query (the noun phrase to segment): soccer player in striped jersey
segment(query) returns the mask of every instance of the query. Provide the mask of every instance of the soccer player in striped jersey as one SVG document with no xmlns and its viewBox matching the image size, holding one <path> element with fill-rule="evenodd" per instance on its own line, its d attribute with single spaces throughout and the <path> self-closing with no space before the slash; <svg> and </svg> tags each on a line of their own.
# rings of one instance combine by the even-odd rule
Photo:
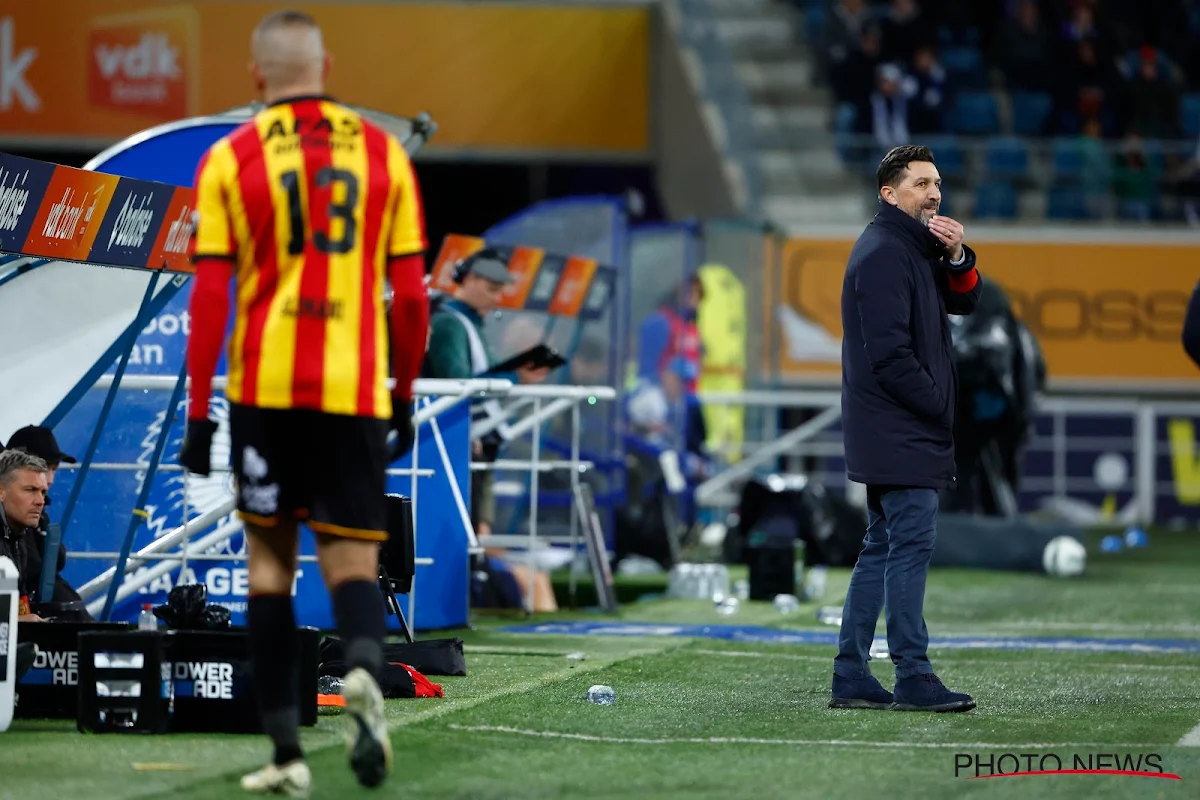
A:
<svg viewBox="0 0 1200 800">
<path fill-rule="evenodd" d="M 273 762 L 242 779 L 244 790 L 306 796 L 312 779 L 299 744 L 298 651 L 291 592 L 297 563 L 298 523 L 303 522 L 316 534 L 318 557 L 348 661 L 343 691 L 350 720 L 350 763 L 361 785 L 378 786 L 390 770 L 392 756 L 378 680 L 383 664 L 384 611 L 378 583 L 378 544 L 386 539 L 385 471 L 390 458 L 412 448 L 411 395 L 427 342 L 428 306 L 423 282 L 425 238 L 419 189 L 408 157 L 396 139 L 323 94 L 330 63 L 317 22 L 305 13 L 284 10 L 265 17 L 253 32 L 251 70 L 267 108 L 212 146 L 198 166 L 193 258 L 196 269 L 188 359 L 192 393 L 181 461 L 192 473 L 209 474 L 211 440 L 217 424 L 207 417 L 211 385 L 225 337 L 232 280 L 234 321 L 228 351 L 228 398 L 238 509 L 247 533 L 250 592 L 247 612 L 255 688 L 265 731 L 274 743 Z M 383 297 L 385 275 L 393 287 L 390 354 L 395 387 L 388 392 L 388 327 Z M 390 456 L 387 449 L 389 426 L 398 432 L 402 443 Z"/>
</svg>

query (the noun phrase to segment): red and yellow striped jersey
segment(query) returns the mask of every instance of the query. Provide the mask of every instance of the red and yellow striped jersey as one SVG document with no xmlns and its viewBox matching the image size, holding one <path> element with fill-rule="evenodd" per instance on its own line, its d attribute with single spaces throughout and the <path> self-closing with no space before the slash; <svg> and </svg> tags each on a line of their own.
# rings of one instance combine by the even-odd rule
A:
<svg viewBox="0 0 1200 800">
<path fill-rule="evenodd" d="M 234 261 L 235 319 L 228 349 L 228 401 L 257 407 L 309 409 L 334 414 L 388 418 L 392 412 L 388 386 L 388 346 L 383 293 L 387 260 L 426 250 L 420 192 L 409 158 L 395 138 L 349 109 L 323 96 L 290 99 L 269 107 L 213 145 L 199 164 L 196 183 L 197 224 L 192 246 L 198 272 L 207 258 Z"/>
</svg>

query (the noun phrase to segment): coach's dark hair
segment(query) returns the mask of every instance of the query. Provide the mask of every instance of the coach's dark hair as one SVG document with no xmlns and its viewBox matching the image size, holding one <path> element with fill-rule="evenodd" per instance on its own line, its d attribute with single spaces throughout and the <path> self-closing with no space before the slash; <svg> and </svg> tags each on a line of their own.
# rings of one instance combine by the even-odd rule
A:
<svg viewBox="0 0 1200 800">
<path fill-rule="evenodd" d="M 925 162 L 936 164 L 932 151 L 928 147 L 920 145 L 902 145 L 894 148 L 887 153 L 881 161 L 877 170 L 877 188 L 881 190 L 886 185 L 895 186 L 902 176 L 904 172 L 912 162 Z"/>
</svg>

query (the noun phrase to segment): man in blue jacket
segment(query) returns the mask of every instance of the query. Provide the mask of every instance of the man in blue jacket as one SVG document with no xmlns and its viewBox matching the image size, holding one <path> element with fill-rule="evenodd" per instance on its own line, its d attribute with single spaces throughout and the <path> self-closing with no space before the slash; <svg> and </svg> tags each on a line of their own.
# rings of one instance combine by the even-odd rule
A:
<svg viewBox="0 0 1200 800">
<path fill-rule="evenodd" d="M 847 477 L 867 486 L 868 528 L 845 601 L 829 707 L 965 712 L 976 705 L 970 696 L 949 691 L 935 675 L 927 654 L 928 634 L 923 618 L 925 584 L 936 536 L 939 491 L 955 487 L 953 428 L 957 384 L 948 314 L 970 315 L 978 301 L 981 290 L 974 252 L 963 244 L 963 225 L 939 214 L 942 181 L 929 148 L 909 145 L 891 149 L 878 167 L 879 211 L 852 248 L 843 284 L 842 407 Z M 896 675 L 894 694 L 885 690 L 870 672 L 867 661 L 878 618 L 886 603 L 887 642 Z"/>
</svg>

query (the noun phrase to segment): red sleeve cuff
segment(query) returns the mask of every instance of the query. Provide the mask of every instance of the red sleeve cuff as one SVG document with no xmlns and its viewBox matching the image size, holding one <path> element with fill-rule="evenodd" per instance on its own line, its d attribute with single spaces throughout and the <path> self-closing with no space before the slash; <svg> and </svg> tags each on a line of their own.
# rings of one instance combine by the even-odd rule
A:
<svg viewBox="0 0 1200 800">
<path fill-rule="evenodd" d="M 979 278 L 977 269 L 973 268 L 970 271 L 962 274 L 949 273 L 948 277 L 950 289 L 957 293 L 967 293 L 974 289 L 978 282 Z"/>
</svg>

